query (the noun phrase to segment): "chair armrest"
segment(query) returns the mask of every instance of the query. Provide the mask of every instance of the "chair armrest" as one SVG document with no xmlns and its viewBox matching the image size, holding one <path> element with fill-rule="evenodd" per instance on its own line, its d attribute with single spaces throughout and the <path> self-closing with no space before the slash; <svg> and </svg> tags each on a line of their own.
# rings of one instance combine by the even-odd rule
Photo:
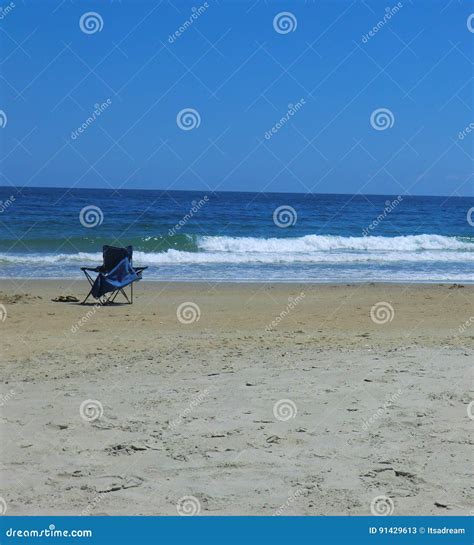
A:
<svg viewBox="0 0 474 545">
<path fill-rule="evenodd" d="M 142 272 L 148 268 L 148 266 L 143 266 L 145 267 L 133 267 L 134 269 L 137 273 L 141 273 Z"/>
<path fill-rule="evenodd" d="M 95 268 L 89 267 L 81 267 L 80 269 L 83 271 L 89 271 L 96 272 L 100 272 L 101 268 L 100 266 L 96 267 L 93 267 Z"/>
</svg>

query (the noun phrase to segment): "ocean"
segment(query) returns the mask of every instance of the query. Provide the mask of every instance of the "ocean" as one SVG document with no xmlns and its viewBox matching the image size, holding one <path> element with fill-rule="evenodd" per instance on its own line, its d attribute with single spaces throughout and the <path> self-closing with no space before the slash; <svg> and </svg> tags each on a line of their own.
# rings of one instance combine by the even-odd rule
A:
<svg viewBox="0 0 474 545">
<path fill-rule="evenodd" d="M 180 281 L 311 282 L 447 282 L 474 283 L 474 199 L 458 197 L 442 197 L 251 193 L 139 190 L 108 190 L 0 187 L 0 278 L 82 278 L 80 267 L 101 264 L 101 245 L 134 245 L 134 264 L 150 266 L 143 279 Z"/>
</svg>

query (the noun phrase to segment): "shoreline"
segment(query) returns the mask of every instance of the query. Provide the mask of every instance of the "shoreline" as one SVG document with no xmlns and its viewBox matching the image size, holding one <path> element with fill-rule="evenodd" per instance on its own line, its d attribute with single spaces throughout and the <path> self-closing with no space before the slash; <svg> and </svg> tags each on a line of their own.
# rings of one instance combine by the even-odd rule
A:
<svg viewBox="0 0 474 545">
<path fill-rule="evenodd" d="M 139 283 L 154 284 L 186 284 L 193 285 L 200 284 L 205 286 L 211 284 L 232 284 L 237 286 L 244 285 L 298 285 L 321 286 L 385 286 L 383 285 L 404 287 L 413 286 L 447 286 L 463 284 L 467 286 L 474 286 L 474 281 L 470 280 L 451 280 L 441 281 L 437 280 L 429 281 L 424 280 L 416 281 L 360 280 L 342 281 L 292 280 L 263 280 L 253 279 L 249 280 L 203 279 L 190 280 L 164 279 L 151 279 L 143 278 Z M 26 282 L 55 282 L 68 281 L 81 283 L 85 281 L 83 277 L 54 277 L 42 278 L 24 277 L 18 276 L 14 279 L 11 277 L 0 277 L 0 282 L 10 282 L 15 283 L 17 279 Z"/>
</svg>

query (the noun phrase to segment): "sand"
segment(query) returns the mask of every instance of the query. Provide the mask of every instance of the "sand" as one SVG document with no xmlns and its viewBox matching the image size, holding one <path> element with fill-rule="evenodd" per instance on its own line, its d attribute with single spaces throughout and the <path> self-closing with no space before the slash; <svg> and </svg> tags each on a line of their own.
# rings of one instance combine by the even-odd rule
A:
<svg viewBox="0 0 474 545">
<path fill-rule="evenodd" d="M 370 515 L 373 509 L 399 515 L 465 515 L 472 511 L 472 393 L 472 366 L 474 350 L 474 286 L 423 285 L 326 285 L 178 284 L 143 282 L 136 286 L 134 304 L 97 307 L 50 301 L 57 295 L 85 296 L 86 283 L 69 281 L 0 281 L 1 391 L 0 495 L 10 515 L 173 515 L 184 512 L 205 515 Z M 198 307 L 186 307 L 178 321 L 177 307 L 190 301 Z"/>
</svg>

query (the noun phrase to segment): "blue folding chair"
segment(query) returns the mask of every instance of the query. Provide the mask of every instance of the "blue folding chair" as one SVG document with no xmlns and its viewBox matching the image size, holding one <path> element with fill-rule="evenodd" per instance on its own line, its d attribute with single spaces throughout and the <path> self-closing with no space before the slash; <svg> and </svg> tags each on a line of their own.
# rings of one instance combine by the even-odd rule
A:
<svg viewBox="0 0 474 545">
<path fill-rule="evenodd" d="M 89 292 L 81 304 L 85 304 L 91 295 L 95 298 L 99 300 L 101 304 L 113 303 L 120 292 L 129 304 L 133 304 L 133 283 L 142 279 L 142 273 L 149 267 L 133 267 L 132 263 L 133 251 L 132 246 L 121 248 L 105 245 L 103 248 L 103 264 L 97 267 L 81 267 L 91 287 Z M 130 286 L 130 299 L 125 290 L 126 286 Z M 93 273 L 97 273 L 94 279 Z"/>
</svg>

